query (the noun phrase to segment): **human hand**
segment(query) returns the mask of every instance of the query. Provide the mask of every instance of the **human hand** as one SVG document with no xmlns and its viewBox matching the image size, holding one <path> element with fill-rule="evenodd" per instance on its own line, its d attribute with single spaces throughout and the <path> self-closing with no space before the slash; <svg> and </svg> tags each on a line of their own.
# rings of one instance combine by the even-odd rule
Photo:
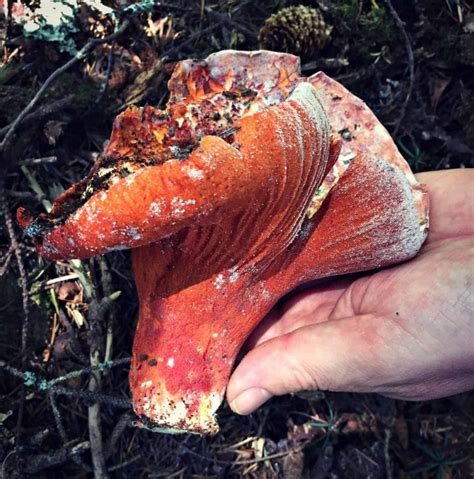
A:
<svg viewBox="0 0 474 479">
<path fill-rule="evenodd" d="M 337 279 L 303 292 L 290 299 L 282 308 L 273 310 L 250 337 L 247 346 L 249 350 L 232 375 L 227 390 L 227 398 L 232 409 L 241 414 L 249 414 L 272 396 L 292 392 L 317 389 L 334 391 L 375 392 L 395 398 L 410 400 L 426 400 L 462 392 L 474 387 L 474 294 L 472 284 L 474 273 L 474 170 L 452 170 L 419 174 L 417 179 L 426 185 L 430 196 L 430 230 L 427 242 L 414 260 L 355 279 Z"/>
</svg>

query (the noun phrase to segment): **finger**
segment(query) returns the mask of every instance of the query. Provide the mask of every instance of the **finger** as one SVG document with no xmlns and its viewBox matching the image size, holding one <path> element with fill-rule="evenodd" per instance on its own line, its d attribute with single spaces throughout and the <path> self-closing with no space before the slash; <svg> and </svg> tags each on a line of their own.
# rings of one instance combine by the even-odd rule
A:
<svg viewBox="0 0 474 479">
<path fill-rule="evenodd" d="M 383 337 L 379 337 L 383 319 L 370 315 L 363 315 L 303 327 L 282 336 L 275 337 L 259 345 L 245 356 L 232 375 L 227 390 L 227 397 L 232 409 L 241 414 L 249 414 L 271 397 L 297 391 L 314 389 L 355 391 L 362 390 L 367 391 L 376 386 L 378 378 L 383 371 L 380 364 L 383 359 L 376 351 L 375 343 L 383 342 Z"/>
<path fill-rule="evenodd" d="M 451 170 L 423 173 L 416 175 L 418 180 L 427 187 L 430 200 L 430 223 L 428 243 L 441 239 L 457 237 L 474 233 L 474 171 L 467 169 Z"/>
<path fill-rule="evenodd" d="M 288 298 L 289 299 L 280 306 L 273 309 L 255 330 L 247 341 L 246 348 L 250 349 L 262 343 L 271 339 L 291 332 L 305 326 L 322 322 L 327 321 L 335 305 L 348 286 L 349 287 L 353 280 L 353 276 L 350 276 L 308 288 L 301 291 Z"/>
</svg>

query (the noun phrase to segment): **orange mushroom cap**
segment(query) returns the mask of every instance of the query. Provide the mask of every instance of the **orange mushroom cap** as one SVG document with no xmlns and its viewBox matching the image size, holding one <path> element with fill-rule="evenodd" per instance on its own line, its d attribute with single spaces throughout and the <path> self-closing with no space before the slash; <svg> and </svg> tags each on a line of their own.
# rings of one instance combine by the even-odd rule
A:
<svg viewBox="0 0 474 479">
<path fill-rule="evenodd" d="M 304 281 L 388 265 L 414 257 L 424 241 L 428 225 L 428 198 L 382 125 L 364 103 L 321 72 L 307 79 L 300 75 L 297 57 L 265 51 L 253 52 L 222 51 L 201 62 L 179 62 L 169 83 L 170 99 L 164 112 L 150 107 L 128 109 L 116 119 L 110 142 L 88 177 L 77 183 L 56 200 L 51 213 L 34 218 L 21 208 L 18 213 L 19 222 L 34 241 L 40 254 L 50 258 L 88 257 L 115 249 L 133 248 L 134 271 L 140 302 L 140 317 L 134 344 L 130 382 L 135 410 L 145 425 L 205 433 L 217 432 L 215 412 L 221 402 L 235 357 L 248 335 L 280 297 Z"/>
</svg>

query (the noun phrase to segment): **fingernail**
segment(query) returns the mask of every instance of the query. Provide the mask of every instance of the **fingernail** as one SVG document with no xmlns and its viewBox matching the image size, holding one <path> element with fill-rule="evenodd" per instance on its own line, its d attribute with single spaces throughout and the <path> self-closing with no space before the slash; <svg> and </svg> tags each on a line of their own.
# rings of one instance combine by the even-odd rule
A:
<svg viewBox="0 0 474 479">
<path fill-rule="evenodd" d="M 241 393 L 232 401 L 230 405 L 232 410 L 241 415 L 248 415 L 273 396 L 265 389 L 261 388 L 251 388 L 246 390 Z"/>
</svg>

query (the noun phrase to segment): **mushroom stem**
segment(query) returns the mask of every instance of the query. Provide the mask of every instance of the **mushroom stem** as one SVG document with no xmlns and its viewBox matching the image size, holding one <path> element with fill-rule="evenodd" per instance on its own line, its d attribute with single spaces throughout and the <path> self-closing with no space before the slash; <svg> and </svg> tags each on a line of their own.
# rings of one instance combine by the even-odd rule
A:
<svg viewBox="0 0 474 479">
<path fill-rule="evenodd" d="M 265 289 L 264 284 L 257 281 L 251 267 L 244 272 L 236 267 L 226 268 L 209 278 L 168 295 L 164 282 L 168 285 L 175 275 L 197 276 L 190 270 L 192 264 L 186 254 L 177 259 L 175 245 L 162 242 L 136 249 L 133 253 L 135 277 L 140 299 L 140 317 L 135 337 L 130 382 L 135 412 L 142 418 L 146 426 L 149 422 L 161 428 L 212 434 L 219 430 L 214 415 L 222 401 L 230 373 L 239 350 L 247 337 L 276 300 L 275 296 Z M 151 263 L 156 256 L 174 257 L 172 274 L 167 274 L 168 262 L 155 265 Z"/>
</svg>

